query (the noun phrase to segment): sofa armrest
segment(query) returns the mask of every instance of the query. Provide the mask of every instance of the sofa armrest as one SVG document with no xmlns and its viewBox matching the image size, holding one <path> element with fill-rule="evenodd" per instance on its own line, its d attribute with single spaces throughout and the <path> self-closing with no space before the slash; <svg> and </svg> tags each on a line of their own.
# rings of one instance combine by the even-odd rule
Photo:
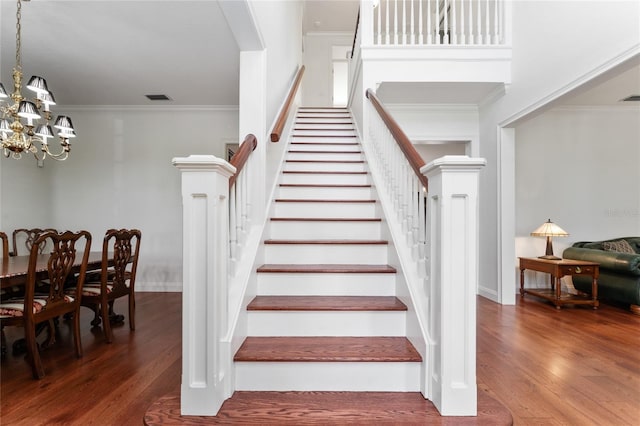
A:
<svg viewBox="0 0 640 426">
<path fill-rule="evenodd" d="M 584 248 L 570 247 L 563 252 L 563 258 L 595 262 L 600 264 L 600 268 L 624 274 L 640 276 L 640 254 L 633 254 L 612 252 L 600 250 Z"/>
</svg>

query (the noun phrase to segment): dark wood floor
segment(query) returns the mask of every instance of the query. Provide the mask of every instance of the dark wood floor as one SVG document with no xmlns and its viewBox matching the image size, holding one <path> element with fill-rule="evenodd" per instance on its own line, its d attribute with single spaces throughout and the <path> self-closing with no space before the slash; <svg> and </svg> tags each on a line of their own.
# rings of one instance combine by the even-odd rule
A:
<svg viewBox="0 0 640 426">
<path fill-rule="evenodd" d="M 636 425 L 640 416 L 640 317 L 620 308 L 603 304 L 597 312 L 586 307 L 558 309 L 531 296 L 513 306 L 501 306 L 478 297 L 477 372 L 479 389 L 510 409 L 515 425 Z M 181 361 L 181 295 L 177 293 L 140 293 L 137 297 L 137 330 L 131 334 L 126 325 L 114 328 L 115 340 L 111 345 L 104 344 L 102 335 L 90 329 L 91 312 L 83 310 L 83 337 L 84 357 L 78 361 L 74 356 L 67 324 L 61 323 L 58 343 L 41 354 L 47 376 L 41 381 L 32 380 L 30 370 L 22 356 L 14 356 L 10 353 L 2 360 L 0 382 L 0 425 L 140 425 L 147 409 L 161 398 L 179 392 Z M 20 329 L 6 328 L 9 343 L 19 337 Z M 125 312 L 124 302 L 117 301 L 116 311 Z"/>
</svg>

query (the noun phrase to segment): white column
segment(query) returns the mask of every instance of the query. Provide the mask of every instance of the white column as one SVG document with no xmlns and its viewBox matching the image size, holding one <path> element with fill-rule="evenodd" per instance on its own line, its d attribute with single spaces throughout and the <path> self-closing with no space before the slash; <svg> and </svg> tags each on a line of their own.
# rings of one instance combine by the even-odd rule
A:
<svg viewBox="0 0 640 426">
<path fill-rule="evenodd" d="M 224 400 L 228 397 L 225 387 L 231 379 L 230 356 L 220 342 L 221 335 L 227 329 L 227 269 L 229 242 L 228 227 L 229 222 L 228 211 L 229 177 L 235 172 L 235 168 L 225 161 L 211 155 L 193 155 L 186 158 L 173 158 L 173 164 L 182 172 L 183 232 L 182 359 L 181 415 L 216 415 Z"/>
<path fill-rule="evenodd" d="M 430 333 L 434 342 L 430 360 L 431 364 L 430 378 L 433 403 L 443 416 L 477 416 L 476 351 L 476 297 L 478 277 L 478 177 L 480 169 L 487 163 L 484 159 L 465 156 L 444 156 L 424 166 L 421 171 L 429 180 L 427 213 L 429 234 L 429 284 L 427 288 L 430 294 L 431 310 Z"/>
<path fill-rule="evenodd" d="M 267 70 L 265 49 L 255 51 L 240 51 L 239 128 L 239 138 L 241 143 L 248 134 L 253 134 L 257 137 L 258 143 L 256 149 L 252 154 L 244 170 L 251 170 L 249 185 L 251 207 L 249 221 L 253 223 L 262 223 L 266 210 L 265 206 L 268 202 L 265 196 L 268 192 L 266 186 L 266 154 L 269 141 L 266 119 L 267 114 L 266 109 L 267 87 L 266 78 Z"/>
</svg>

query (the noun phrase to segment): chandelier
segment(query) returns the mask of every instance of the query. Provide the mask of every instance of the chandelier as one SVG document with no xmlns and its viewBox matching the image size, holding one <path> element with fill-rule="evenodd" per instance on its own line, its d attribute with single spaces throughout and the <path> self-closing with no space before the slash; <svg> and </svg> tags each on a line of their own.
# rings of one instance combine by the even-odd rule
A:
<svg viewBox="0 0 640 426">
<path fill-rule="evenodd" d="M 48 90 L 45 79 L 38 76 L 31 77 L 25 87 L 34 93 L 31 98 L 27 98 L 22 95 L 21 38 L 21 0 L 18 0 L 16 16 L 16 64 L 13 70 L 13 93 L 8 94 L 0 82 L 0 110 L 2 115 L 0 119 L 0 141 L 4 156 L 8 158 L 20 159 L 23 153 L 32 153 L 40 165 L 47 156 L 57 160 L 64 160 L 68 157 L 70 150 L 70 139 L 76 136 L 70 117 L 62 115 L 58 116 L 53 125 L 57 132 L 61 147 L 55 153 L 50 149 L 48 139 L 55 137 L 51 124 L 52 115 L 50 110 L 51 106 L 56 104 L 53 93 Z"/>
</svg>

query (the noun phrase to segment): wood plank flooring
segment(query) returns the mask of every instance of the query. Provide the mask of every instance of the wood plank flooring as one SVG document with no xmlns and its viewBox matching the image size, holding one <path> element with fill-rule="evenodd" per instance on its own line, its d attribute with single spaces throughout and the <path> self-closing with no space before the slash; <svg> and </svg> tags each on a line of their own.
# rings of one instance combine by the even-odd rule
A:
<svg viewBox="0 0 640 426">
<path fill-rule="evenodd" d="M 566 307 L 560 310 L 541 300 L 528 296 L 523 301 L 518 297 L 516 306 L 501 306 L 478 296 L 477 361 L 477 376 L 480 398 L 490 402 L 494 398 L 510 410 L 515 425 L 637 425 L 640 418 L 640 317 L 624 309 L 603 303 L 598 311 L 582 307 Z M 168 411 L 177 404 L 181 374 L 181 295 L 177 293 L 138 293 L 137 300 L 136 332 L 130 333 L 127 325 L 115 327 L 115 342 L 107 346 L 100 330 L 92 331 L 89 324 L 93 314 L 86 308 L 82 311 L 84 358 L 75 360 L 68 325 L 63 322 L 59 328 L 58 342 L 42 354 L 46 375 L 42 381 L 33 380 L 28 365 L 22 356 L 14 356 L 10 353 L 2 360 L 0 374 L 0 425 L 141 425 L 150 406 L 158 403 Z M 295 406 L 293 415 L 302 416 L 306 411 L 319 424 L 410 424 L 406 405 L 386 399 L 387 403 L 355 402 L 327 411 L 311 411 L 312 406 Z M 475 424 L 473 418 L 463 420 L 442 418 L 432 413 L 413 424 Z M 238 395 L 236 414 L 244 407 L 261 407 L 246 400 L 247 395 Z M 6 327 L 9 344 L 20 336 L 21 329 Z M 263 423 L 283 423 L 275 411 L 262 418 Z M 247 419 L 239 420 L 228 417 L 222 423 L 248 424 Z M 164 424 L 198 424 L 191 421 L 175 419 Z M 116 301 L 116 312 L 126 312 L 124 302 Z M 366 417 L 389 411 L 389 418 Z M 302 417 L 295 417 L 288 424 L 303 424 Z"/>
</svg>

